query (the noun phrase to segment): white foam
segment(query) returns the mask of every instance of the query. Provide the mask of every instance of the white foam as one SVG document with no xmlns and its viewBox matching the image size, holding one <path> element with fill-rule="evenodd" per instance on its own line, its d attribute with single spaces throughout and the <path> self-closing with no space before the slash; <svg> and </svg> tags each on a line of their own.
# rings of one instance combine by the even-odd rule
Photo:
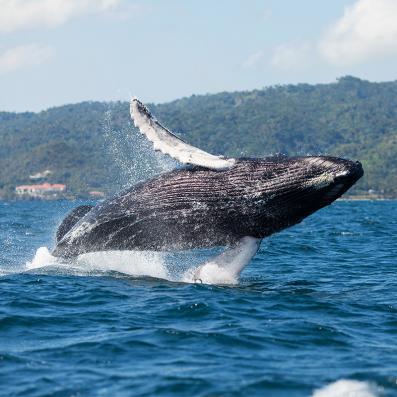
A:
<svg viewBox="0 0 397 397">
<path fill-rule="evenodd" d="M 146 276 L 170 280 L 164 259 L 164 254 L 156 252 L 144 251 L 107 251 L 105 252 L 97 252 L 81 255 L 76 260 L 78 266 L 90 271 L 100 270 L 101 271 L 115 271 L 134 276 Z"/>
<path fill-rule="evenodd" d="M 326 386 L 320 389 L 314 391 L 312 397 L 376 397 L 380 396 L 381 389 L 372 383 L 354 380 L 345 379 L 341 379 Z"/>
<path fill-rule="evenodd" d="M 117 251 L 95 252 L 81 255 L 71 261 L 52 256 L 47 247 L 40 247 L 31 261 L 26 262 L 25 270 L 30 270 L 50 268 L 52 272 L 57 269 L 63 274 L 68 273 L 75 275 L 93 275 L 97 272 L 108 272 L 113 271 L 137 277 L 145 276 L 164 279 L 170 281 L 176 282 L 212 284 L 238 284 L 241 268 L 236 268 L 236 263 L 244 261 L 233 258 L 228 266 L 225 261 L 220 262 L 219 258 L 227 258 L 228 252 L 212 258 L 203 263 L 197 264 L 197 258 L 193 258 L 194 253 L 190 254 L 172 265 L 168 262 L 166 253 L 147 251 Z"/>
<path fill-rule="evenodd" d="M 73 269 L 74 275 L 77 269 L 80 274 L 91 274 L 96 271 L 115 271 L 135 276 L 146 276 L 160 278 L 169 279 L 163 258 L 163 254 L 155 252 L 143 251 L 116 251 L 96 252 L 80 255 L 74 260 L 65 262 L 63 259 L 52 256 L 47 247 L 40 247 L 37 251 L 32 261 L 26 263 L 26 270 L 30 270 L 48 267 L 68 268 Z"/>
<path fill-rule="evenodd" d="M 34 257 L 31 262 L 26 262 L 26 270 L 38 269 L 39 268 L 56 264 L 57 260 L 57 258 L 51 255 L 47 247 L 41 247 L 39 248 L 38 248 Z"/>
</svg>

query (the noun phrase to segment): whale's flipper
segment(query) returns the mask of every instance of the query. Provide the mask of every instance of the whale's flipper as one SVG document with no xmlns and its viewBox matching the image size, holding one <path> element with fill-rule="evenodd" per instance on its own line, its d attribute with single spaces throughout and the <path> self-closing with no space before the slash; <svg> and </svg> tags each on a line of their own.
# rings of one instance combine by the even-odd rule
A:
<svg viewBox="0 0 397 397">
<path fill-rule="evenodd" d="M 192 279 L 196 282 L 207 283 L 231 283 L 236 282 L 243 269 L 249 264 L 250 260 L 254 257 L 258 250 L 260 245 L 261 239 L 246 236 L 239 240 L 237 243 L 209 261 L 198 267 Z"/>
<path fill-rule="evenodd" d="M 154 149 L 168 155 L 182 163 L 187 164 L 195 165 L 215 170 L 224 170 L 230 168 L 235 164 L 236 160 L 232 158 L 226 158 L 222 156 L 213 155 L 186 143 L 162 125 L 154 118 L 146 107 L 138 99 L 134 98 L 130 104 L 130 113 L 135 125 L 154 145 Z"/>
<path fill-rule="evenodd" d="M 56 242 L 58 243 L 71 228 L 84 216 L 95 206 L 89 205 L 82 205 L 75 208 L 65 217 L 60 225 L 57 230 L 56 235 Z"/>
</svg>

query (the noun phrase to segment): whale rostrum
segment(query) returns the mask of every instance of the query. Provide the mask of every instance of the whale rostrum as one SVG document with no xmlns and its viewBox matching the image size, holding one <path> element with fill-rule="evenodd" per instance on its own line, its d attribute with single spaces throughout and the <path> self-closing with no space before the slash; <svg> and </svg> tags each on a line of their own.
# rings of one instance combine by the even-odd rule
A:
<svg viewBox="0 0 397 397">
<path fill-rule="evenodd" d="M 361 163 L 329 156 L 309 156 L 295 157 L 277 156 L 261 158 L 228 158 L 213 155 L 187 144 L 158 122 L 144 105 L 134 98 L 131 102 L 131 115 L 136 126 L 154 145 L 156 149 L 189 166 L 161 174 L 154 178 L 136 185 L 90 208 L 76 210 L 64 220 L 53 255 L 64 257 L 73 257 L 87 252 L 113 250 L 155 250 L 159 251 L 182 250 L 202 247 L 229 246 L 229 250 L 214 261 L 223 265 L 237 253 L 248 262 L 255 253 L 261 239 L 290 226 L 295 225 L 314 212 L 332 203 L 350 188 L 363 174 Z M 244 247 L 249 254 L 244 256 Z"/>
</svg>

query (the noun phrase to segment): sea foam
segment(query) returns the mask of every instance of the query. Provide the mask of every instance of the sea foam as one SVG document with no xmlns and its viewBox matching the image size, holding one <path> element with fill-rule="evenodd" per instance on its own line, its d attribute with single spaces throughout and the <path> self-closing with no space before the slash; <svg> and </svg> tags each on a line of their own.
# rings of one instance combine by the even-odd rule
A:
<svg viewBox="0 0 397 397">
<path fill-rule="evenodd" d="M 31 261 L 26 262 L 25 269 L 29 271 L 51 269 L 52 272 L 57 269 L 64 274 L 69 272 L 74 275 L 93 275 L 105 272 L 117 272 L 136 277 L 150 277 L 163 279 L 175 282 L 212 284 L 236 284 L 239 280 L 234 268 L 220 267 L 210 259 L 204 262 L 197 264 L 192 255 L 185 256 L 183 260 L 179 259 L 177 263 L 171 264 L 167 257 L 167 253 L 150 251 L 114 251 L 96 252 L 80 255 L 76 258 L 69 260 L 52 256 L 47 247 L 40 247 Z M 200 268 L 200 280 L 195 276 Z"/>
<path fill-rule="evenodd" d="M 354 380 L 345 379 L 341 379 L 313 392 L 312 397 L 379 397 L 380 395 L 381 389 L 372 383 Z"/>
<path fill-rule="evenodd" d="M 66 261 L 65 259 L 52 256 L 47 247 L 38 248 L 34 257 L 31 261 L 26 262 L 26 270 L 43 269 L 47 267 L 56 268 L 62 268 L 62 273 L 69 268 L 74 274 L 78 273 L 82 275 L 90 275 L 99 272 L 115 271 L 133 276 L 145 276 L 159 278 L 170 279 L 166 269 L 162 254 L 160 253 L 145 251 L 118 251 L 96 252 L 80 255 L 76 259 Z"/>
</svg>

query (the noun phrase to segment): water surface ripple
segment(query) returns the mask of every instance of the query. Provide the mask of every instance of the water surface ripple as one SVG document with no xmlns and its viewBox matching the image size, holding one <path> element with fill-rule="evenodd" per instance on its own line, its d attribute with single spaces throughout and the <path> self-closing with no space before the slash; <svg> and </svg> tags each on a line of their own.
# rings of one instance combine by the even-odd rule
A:
<svg viewBox="0 0 397 397">
<path fill-rule="evenodd" d="M 56 225 L 69 209 L 82 203 L 60 202 L 0 202 L 0 395 L 21 396 L 311 396 L 314 390 L 341 379 L 352 379 L 375 385 L 379 395 L 397 396 L 397 206 L 395 201 L 379 202 L 339 202 L 307 219 L 303 223 L 265 240 L 259 253 L 245 270 L 238 285 L 205 285 L 176 282 L 140 275 L 135 276 L 109 268 L 91 266 L 85 271 L 51 266 L 28 270 L 25 265 L 40 246 L 52 246 Z"/>
</svg>

